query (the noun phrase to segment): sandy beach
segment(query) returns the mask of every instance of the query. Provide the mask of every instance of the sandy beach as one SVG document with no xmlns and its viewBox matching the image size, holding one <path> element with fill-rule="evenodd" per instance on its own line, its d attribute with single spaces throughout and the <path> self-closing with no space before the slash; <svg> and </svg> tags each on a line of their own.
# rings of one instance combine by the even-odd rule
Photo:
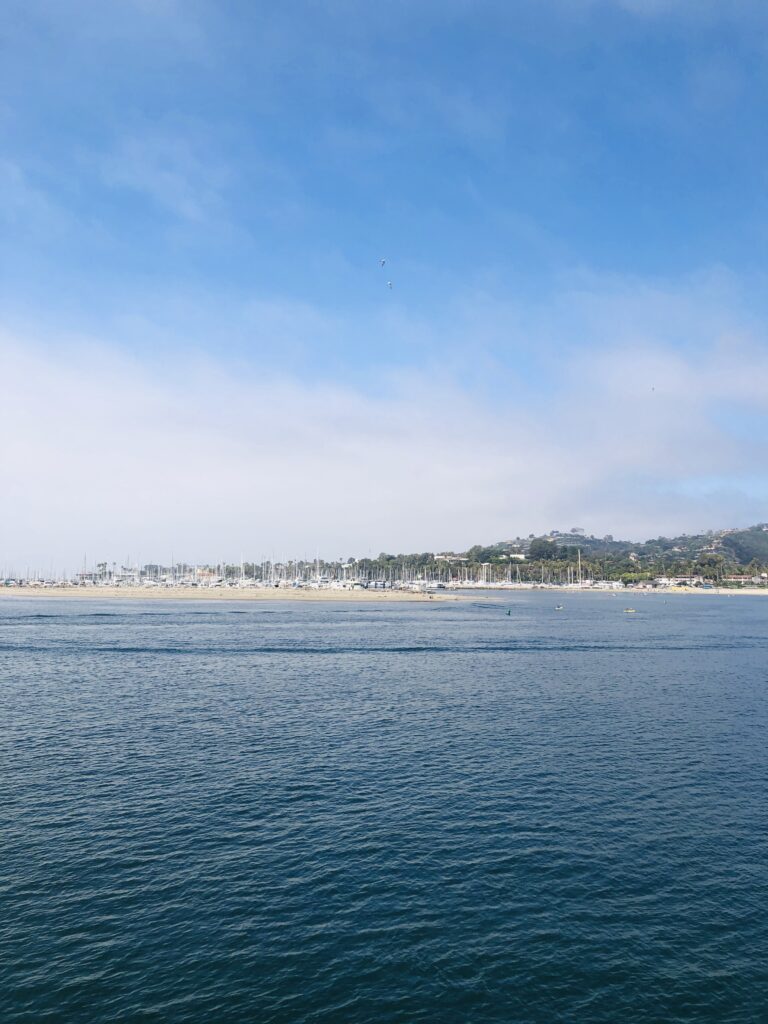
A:
<svg viewBox="0 0 768 1024">
<path fill-rule="evenodd" d="M 490 588 L 474 588 L 462 591 L 444 591 L 428 594 L 414 591 L 386 590 L 352 590 L 293 588 L 206 588 L 184 587 L 169 588 L 137 587 L 0 587 L 0 597 L 21 599 L 29 598 L 97 600 L 114 599 L 144 600 L 251 601 L 275 600 L 286 601 L 322 601 L 379 603 L 459 601 L 469 598 L 477 599 L 510 597 L 510 593 L 541 589 L 533 586 L 517 588 L 513 591 Z M 653 590 L 603 591 L 591 588 L 549 591 L 560 596 L 601 593 L 634 598 L 667 595 L 726 596 L 768 596 L 768 587 L 756 587 L 709 589 L 677 587 Z"/>
<path fill-rule="evenodd" d="M 0 587 L 0 597 L 16 598 L 75 599 L 86 600 L 125 599 L 153 600 L 244 601 L 275 600 L 302 601 L 371 602 L 387 603 L 412 602 L 452 601 L 461 600 L 457 594 L 426 594 L 409 591 L 314 589 L 294 588 L 250 588 L 204 589 L 192 587 L 165 588 L 141 587 L 100 587 L 96 588 L 64 587 Z"/>
<path fill-rule="evenodd" d="M 712 596 L 764 596 L 768 595 L 768 587 L 719 588 L 707 589 L 701 588 L 679 587 L 671 587 L 652 591 L 626 591 L 627 594 L 631 593 L 674 594 L 682 594 Z"/>
</svg>

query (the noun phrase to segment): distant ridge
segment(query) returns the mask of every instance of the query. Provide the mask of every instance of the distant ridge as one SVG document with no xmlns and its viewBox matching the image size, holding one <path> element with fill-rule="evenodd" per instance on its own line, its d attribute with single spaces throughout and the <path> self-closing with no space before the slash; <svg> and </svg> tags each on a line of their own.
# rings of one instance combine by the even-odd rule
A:
<svg viewBox="0 0 768 1024">
<path fill-rule="evenodd" d="M 620 555 L 633 553 L 640 558 L 655 558 L 666 555 L 680 555 L 695 559 L 704 553 L 720 554 L 724 559 L 744 564 L 754 561 L 768 562 L 768 523 L 760 523 L 743 529 L 730 528 L 718 530 L 710 530 L 700 534 L 682 534 L 671 538 L 662 536 L 642 542 L 615 539 L 610 535 L 599 538 L 576 529 L 565 532 L 554 530 L 548 534 L 503 542 L 493 545 L 494 550 L 517 545 L 524 551 L 528 551 L 532 543 L 542 540 L 569 549 L 576 547 L 585 553 Z"/>
</svg>

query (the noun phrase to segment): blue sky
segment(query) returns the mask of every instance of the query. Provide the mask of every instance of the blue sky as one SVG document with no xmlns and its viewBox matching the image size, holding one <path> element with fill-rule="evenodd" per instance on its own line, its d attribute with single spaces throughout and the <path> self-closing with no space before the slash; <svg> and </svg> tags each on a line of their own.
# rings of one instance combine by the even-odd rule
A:
<svg viewBox="0 0 768 1024">
<path fill-rule="evenodd" d="M 526 0 L 522 2 L 259 3 L 156 0 L 9 2 L 0 17 L 0 326 L 4 350 L 6 487 L 13 498 L 3 534 L 11 558 L 70 558 L 86 544 L 155 557 L 175 532 L 188 558 L 232 556 L 243 547 L 443 548 L 570 525 L 637 536 L 766 519 L 766 331 L 768 9 L 763 3 L 696 0 Z M 199 493 L 199 480 L 214 472 L 235 506 L 222 511 Z M 54 482 L 64 500 L 55 532 L 37 512 Z M 152 483 L 150 518 L 125 479 L 131 473 Z M 302 510 L 299 480 L 318 500 Z"/>
</svg>

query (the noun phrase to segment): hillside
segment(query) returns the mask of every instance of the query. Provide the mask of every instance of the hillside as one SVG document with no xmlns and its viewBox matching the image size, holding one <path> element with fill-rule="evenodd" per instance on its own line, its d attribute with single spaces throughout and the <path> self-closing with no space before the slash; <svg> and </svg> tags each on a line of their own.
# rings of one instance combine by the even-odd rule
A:
<svg viewBox="0 0 768 1024">
<path fill-rule="evenodd" d="M 596 537 L 575 529 L 566 533 L 554 531 L 542 536 L 519 537 L 489 545 L 475 545 L 464 552 L 420 553 L 395 555 L 383 553 L 374 559 L 360 559 L 355 563 L 361 571 L 407 577 L 409 573 L 434 574 L 448 578 L 481 578 L 489 580 L 546 580 L 564 582 L 575 577 L 579 565 L 583 577 L 634 582 L 663 577 L 698 577 L 723 584 L 733 577 L 768 577 L 768 524 L 758 524 L 747 529 L 711 531 L 702 534 L 655 538 L 642 542 L 617 540 L 611 536 Z"/>
</svg>

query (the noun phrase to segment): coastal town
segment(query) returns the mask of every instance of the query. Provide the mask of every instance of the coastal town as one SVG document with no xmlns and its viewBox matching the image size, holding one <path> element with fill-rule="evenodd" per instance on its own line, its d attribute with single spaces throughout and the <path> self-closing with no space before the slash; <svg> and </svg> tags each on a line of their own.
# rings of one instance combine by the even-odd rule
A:
<svg viewBox="0 0 768 1024">
<path fill-rule="evenodd" d="M 168 563 L 141 563 L 129 557 L 123 563 L 100 561 L 62 572 L 6 568 L 0 577 L 4 590 L 145 593 L 193 591 L 200 593 L 288 592 L 429 593 L 456 591 L 540 589 L 606 591 L 631 590 L 768 590 L 768 523 L 741 530 L 734 529 L 633 544 L 605 536 L 599 539 L 578 528 L 499 543 L 488 547 L 475 546 L 462 553 L 447 552 L 340 559 L 275 558 L 196 564 L 169 559 Z"/>
</svg>

